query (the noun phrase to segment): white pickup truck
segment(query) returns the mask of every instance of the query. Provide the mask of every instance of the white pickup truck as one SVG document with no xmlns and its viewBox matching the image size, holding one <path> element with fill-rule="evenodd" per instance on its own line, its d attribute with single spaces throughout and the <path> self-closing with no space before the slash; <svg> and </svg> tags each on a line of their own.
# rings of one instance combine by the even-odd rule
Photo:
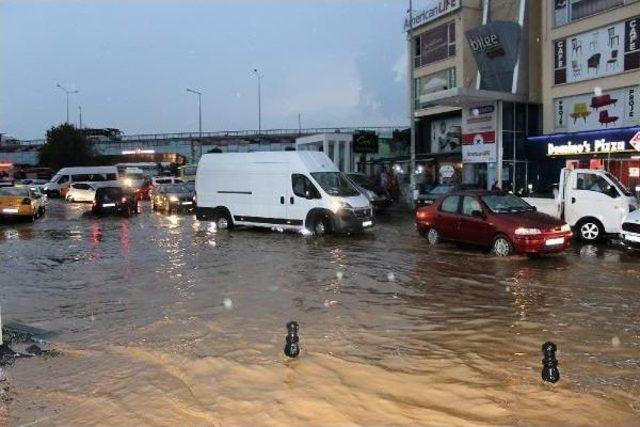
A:
<svg viewBox="0 0 640 427">
<path fill-rule="evenodd" d="M 605 234 L 620 234 L 622 222 L 626 215 L 638 208 L 638 202 L 634 195 L 619 182 L 616 177 L 605 171 L 584 169 L 562 169 L 557 193 L 554 198 L 549 199 L 541 198 L 523 198 L 530 204 L 536 207 L 539 211 L 562 219 L 575 229 L 577 237 L 585 241 L 595 242 L 602 239 Z"/>
</svg>

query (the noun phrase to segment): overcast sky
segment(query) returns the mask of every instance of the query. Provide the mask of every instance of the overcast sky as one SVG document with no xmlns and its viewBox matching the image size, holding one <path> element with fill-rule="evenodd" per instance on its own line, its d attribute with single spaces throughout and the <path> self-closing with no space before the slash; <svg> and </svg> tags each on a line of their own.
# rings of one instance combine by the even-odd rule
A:
<svg viewBox="0 0 640 427">
<path fill-rule="evenodd" d="M 78 122 L 78 105 L 82 106 L 84 126 L 94 127 L 116 127 L 128 134 L 139 133 L 197 131 L 197 97 L 184 90 L 189 87 L 203 92 L 203 130 L 257 129 L 257 81 L 251 70 L 258 68 L 263 74 L 263 128 L 295 128 L 301 112 L 303 127 L 383 125 L 400 125 L 406 123 L 406 47 L 402 24 L 408 0 L 123 0 L 0 0 L 0 132 L 20 139 L 41 138 L 49 127 L 64 122 L 66 115 L 64 92 L 56 87 L 57 82 L 81 93 L 71 96 L 70 121 Z"/>
</svg>

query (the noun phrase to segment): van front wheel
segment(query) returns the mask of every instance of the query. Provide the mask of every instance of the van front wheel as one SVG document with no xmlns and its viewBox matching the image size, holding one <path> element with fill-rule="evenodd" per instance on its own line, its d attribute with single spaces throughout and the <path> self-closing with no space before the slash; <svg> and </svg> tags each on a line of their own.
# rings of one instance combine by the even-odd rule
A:
<svg viewBox="0 0 640 427">
<path fill-rule="evenodd" d="M 312 224 L 312 230 L 315 235 L 320 237 L 330 233 L 330 226 L 329 221 L 327 217 L 318 215 L 314 220 Z"/>
<path fill-rule="evenodd" d="M 215 221 L 217 229 L 226 229 L 230 230 L 233 229 L 233 223 L 230 215 L 228 211 L 224 210 L 220 211 L 216 214 Z"/>
</svg>

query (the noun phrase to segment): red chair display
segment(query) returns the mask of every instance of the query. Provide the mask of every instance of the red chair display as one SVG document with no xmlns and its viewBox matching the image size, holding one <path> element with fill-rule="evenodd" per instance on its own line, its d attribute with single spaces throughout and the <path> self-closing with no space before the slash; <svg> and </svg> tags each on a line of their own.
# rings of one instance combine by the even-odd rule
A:
<svg viewBox="0 0 640 427">
<path fill-rule="evenodd" d="M 599 113 L 599 121 L 600 123 L 605 125 L 605 127 L 608 127 L 608 124 L 613 123 L 614 123 L 620 118 L 617 116 L 609 116 L 608 111 L 609 110 L 604 110 Z"/>
<path fill-rule="evenodd" d="M 593 55 L 587 60 L 588 71 L 592 68 L 596 69 L 596 74 L 598 71 L 600 63 L 601 55 L 600 53 L 597 53 Z"/>
<path fill-rule="evenodd" d="M 616 102 L 617 104 L 617 99 L 611 98 L 609 94 L 603 94 L 605 95 L 596 96 L 592 97 L 591 103 L 590 107 L 593 109 L 598 109 L 612 104 L 615 106 Z"/>
</svg>

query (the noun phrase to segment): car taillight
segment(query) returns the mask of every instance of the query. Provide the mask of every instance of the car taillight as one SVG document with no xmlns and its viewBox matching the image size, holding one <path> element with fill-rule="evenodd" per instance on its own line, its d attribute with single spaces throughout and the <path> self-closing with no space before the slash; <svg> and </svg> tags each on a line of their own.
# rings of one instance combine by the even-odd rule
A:
<svg viewBox="0 0 640 427">
<path fill-rule="evenodd" d="M 421 219 L 422 220 L 427 218 L 428 214 L 426 211 L 422 210 L 418 210 L 416 214 L 417 219 Z"/>
<path fill-rule="evenodd" d="M 31 200 L 28 198 L 24 198 L 21 202 L 22 205 L 29 205 L 31 204 Z"/>
<path fill-rule="evenodd" d="M 127 198 L 125 197 L 124 196 L 121 200 L 122 203 L 127 203 Z"/>
</svg>

